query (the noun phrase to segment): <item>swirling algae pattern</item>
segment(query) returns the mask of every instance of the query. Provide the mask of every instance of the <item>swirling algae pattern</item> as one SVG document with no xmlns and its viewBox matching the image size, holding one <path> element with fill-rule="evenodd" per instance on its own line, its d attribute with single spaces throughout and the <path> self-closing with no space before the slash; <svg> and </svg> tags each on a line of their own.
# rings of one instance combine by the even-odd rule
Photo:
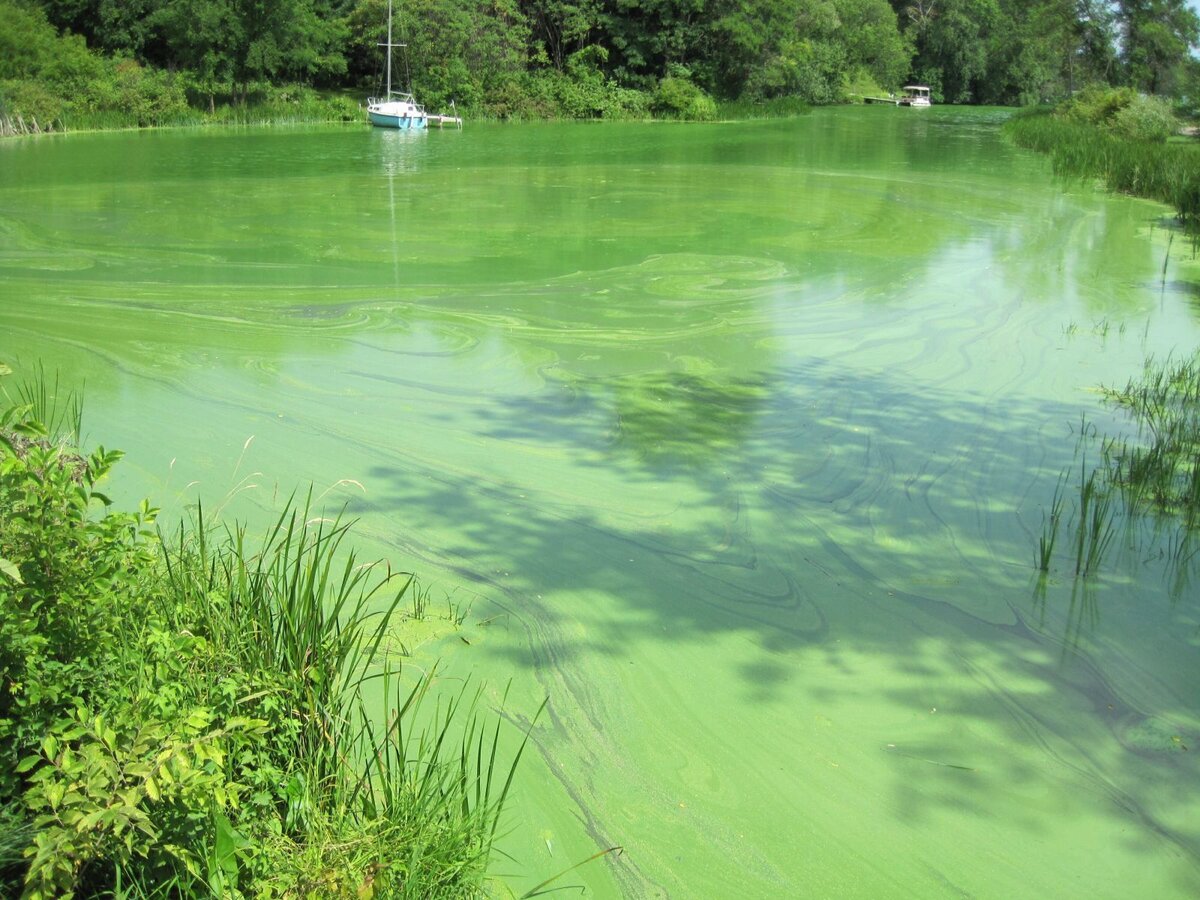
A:
<svg viewBox="0 0 1200 900">
<path fill-rule="evenodd" d="M 1144 356 L 1196 347 L 1196 272 L 1159 206 L 1052 182 L 1044 163 L 1003 143 L 994 111 L 823 110 L 792 121 L 759 123 L 470 126 L 460 133 L 397 136 L 361 128 L 168 132 L 12 142 L 0 148 L 0 352 L 86 382 L 90 436 L 129 451 L 123 494 L 151 493 L 173 513 L 200 496 L 252 518 L 309 480 L 355 516 L 364 548 L 420 573 L 461 626 L 408 623 L 393 640 L 410 677 L 441 657 L 448 687 L 467 677 L 513 688 L 505 714 L 520 725 L 546 694 L 551 697 L 518 782 L 499 870 L 517 894 L 609 845 L 626 848 L 564 877 L 599 897 L 1194 896 L 1200 891 L 1200 827 L 1191 798 L 1200 782 L 1200 615 L 1197 592 L 1143 545 L 1122 545 L 1095 578 L 1079 583 L 1064 560 L 1038 590 L 1031 556 L 1060 470 L 1075 464 L 1081 417 L 1099 431 L 1127 427 L 1092 388 L 1136 374 Z"/>
</svg>

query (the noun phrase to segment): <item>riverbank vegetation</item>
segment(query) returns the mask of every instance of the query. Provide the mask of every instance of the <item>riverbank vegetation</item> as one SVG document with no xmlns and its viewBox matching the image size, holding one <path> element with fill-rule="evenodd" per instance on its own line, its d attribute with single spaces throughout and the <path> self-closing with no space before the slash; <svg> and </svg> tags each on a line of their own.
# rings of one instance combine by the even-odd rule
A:
<svg viewBox="0 0 1200 900">
<path fill-rule="evenodd" d="M 221 526 L 196 511 L 193 521 L 163 536 L 149 504 L 118 512 L 99 488 L 121 456 L 103 448 L 79 450 L 80 403 L 37 377 L 0 397 L 0 882 L 0 896 L 37 900 L 55 897 L 467 897 L 480 895 L 493 837 L 524 743 L 481 718 L 478 694 L 466 688 L 435 702 L 430 694 L 434 676 L 401 679 L 385 653 L 392 620 L 413 591 L 411 577 L 358 561 L 344 543 L 348 526 L 304 501 L 289 503 L 259 540 L 240 525 Z"/>
<path fill-rule="evenodd" d="M 894 91 L 908 80 L 929 84 L 936 102 L 1024 104 L 1057 100 L 1088 84 L 1122 85 L 1195 104 L 1200 80 L 1191 50 L 1200 38 L 1200 21 L 1184 0 L 937 0 L 700 0 L 584 0 L 406 0 L 398 5 L 396 39 L 409 45 L 396 79 L 435 110 L 452 102 L 475 117 L 711 118 L 723 104 L 830 103 Z M 381 87 L 386 0 L 288 0 L 267 4 L 227 0 L 0 0 L 0 129 L 10 132 L 223 121 L 359 120 L 362 98 Z"/>
<path fill-rule="evenodd" d="M 1192 139 L 1172 141 L 1167 140 L 1179 131 L 1179 123 L 1165 100 L 1126 89 L 1089 89 L 1054 109 L 1042 108 L 1012 117 L 1004 126 L 1018 145 L 1050 155 L 1055 172 L 1066 177 L 1100 179 L 1110 191 L 1124 192 L 1173 205 L 1186 229 L 1194 234 L 1200 231 L 1200 146 Z"/>
<path fill-rule="evenodd" d="M 1084 421 L 1079 429 L 1078 472 L 1066 471 L 1060 476 L 1034 557 L 1038 569 L 1049 574 L 1056 560 L 1055 547 L 1065 530 L 1074 577 L 1094 576 L 1108 550 L 1119 541 L 1137 550 L 1140 558 L 1164 557 L 1178 584 L 1186 584 L 1200 549 L 1196 536 L 1200 526 L 1200 352 L 1181 359 L 1147 360 L 1142 373 L 1122 386 L 1104 386 L 1105 400 L 1129 415 L 1135 431 L 1131 436 L 1100 435 Z M 1098 461 L 1089 466 L 1086 449 L 1099 442 Z"/>
</svg>

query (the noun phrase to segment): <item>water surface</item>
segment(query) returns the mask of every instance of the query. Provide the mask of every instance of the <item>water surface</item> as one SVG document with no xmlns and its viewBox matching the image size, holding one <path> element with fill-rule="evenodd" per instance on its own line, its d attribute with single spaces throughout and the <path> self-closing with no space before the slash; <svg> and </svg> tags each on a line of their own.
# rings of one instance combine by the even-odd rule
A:
<svg viewBox="0 0 1200 900">
<path fill-rule="evenodd" d="M 1157 205 L 1053 182 L 1044 161 L 1006 145 L 991 111 L 828 109 L 794 121 L 707 125 L 470 125 L 460 133 L 401 134 L 363 128 L 193 131 L 78 136 L 0 143 L 0 353 L 86 382 L 90 438 L 129 451 L 119 489 L 127 503 L 148 492 L 173 516 L 199 496 L 252 518 L 309 481 L 360 517 L 359 543 L 430 581 L 465 623 L 401 635 L 414 672 L 441 657 L 446 688 L 481 678 L 495 700 L 511 677 L 508 715 L 519 724 L 550 696 L 519 779 L 500 871 L 517 894 L 608 845 L 626 850 L 563 878 L 598 897 L 1131 896 L 1186 897 L 1199 893 L 1200 602 L 1151 551 L 1117 548 L 1097 579 L 1076 583 L 1064 558 L 1039 594 L 1032 559 L 1059 472 L 1072 463 L 1082 416 L 1103 431 L 1123 427 L 1094 388 L 1136 375 L 1146 355 L 1191 351 L 1199 344 L 1197 268 Z"/>
</svg>

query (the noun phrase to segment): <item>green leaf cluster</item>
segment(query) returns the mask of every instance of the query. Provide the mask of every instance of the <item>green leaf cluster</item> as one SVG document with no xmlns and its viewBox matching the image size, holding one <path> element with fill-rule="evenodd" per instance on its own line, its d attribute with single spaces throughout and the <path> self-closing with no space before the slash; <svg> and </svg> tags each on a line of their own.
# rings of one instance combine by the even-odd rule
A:
<svg viewBox="0 0 1200 900">
<path fill-rule="evenodd" d="M 0 414 L 0 895 L 32 899 L 121 895 L 125 888 L 177 897 L 478 896 L 495 832 L 523 743 L 506 766 L 499 762 L 500 727 L 488 731 L 465 690 L 431 715 L 421 711 L 430 678 L 401 683 L 383 648 L 392 614 L 412 584 L 412 576 L 361 561 L 342 544 L 349 526 L 303 503 L 289 503 L 264 535 L 253 538 L 242 525 L 207 522 L 201 509 L 167 539 L 154 527 L 157 511 L 144 502 L 132 513 L 119 512 L 100 488 L 121 454 L 101 448 L 87 454 L 79 451 L 80 399 L 39 374 L 3 397 Z M 376 723 L 363 706 L 361 687 L 380 678 L 391 719 Z"/>
</svg>

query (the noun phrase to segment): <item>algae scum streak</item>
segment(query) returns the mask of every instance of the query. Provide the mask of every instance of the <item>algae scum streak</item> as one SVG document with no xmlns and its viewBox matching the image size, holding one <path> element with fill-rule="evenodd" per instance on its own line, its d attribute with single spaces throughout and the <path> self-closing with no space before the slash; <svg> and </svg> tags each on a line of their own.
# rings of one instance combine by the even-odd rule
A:
<svg viewBox="0 0 1200 900">
<path fill-rule="evenodd" d="M 419 572 L 447 626 L 395 634 L 408 666 L 483 683 L 518 723 L 550 696 L 516 776 L 497 871 L 517 895 L 609 846 L 625 847 L 563 876 L 596 897 L 1191 897 L 1200 892 L 1200 602 L 1187 568 L 1141 524 L 1136 542 L 1121 529 L 1082 578 L 1067 522 L 1041 571 L 1039 553 L 1063 471 L 1077 495 L 1081 454 L 1098 465 L 1104 435 L 1136 440 L 1136 427 L 1102 392 L 1142 373 L 1145 358 L 1188 357 L 1200 345 L 1199 268 L 1163 206 L 1054 182 L 1044 160 L 1005 143 L 993 112 L 882 107 L 822 110 L 797 120 L 713 125 L 478 125 L 437 135 L 359 128 L 76 136 L 0 146 L 0 350 L 86 383 L 90 440 L 123 449 L 140 482 L 118 488 L 177 510 L 201 497 L 255 518 L 296 484 L 344 485 L 361 552 Z"/>
</svg>

